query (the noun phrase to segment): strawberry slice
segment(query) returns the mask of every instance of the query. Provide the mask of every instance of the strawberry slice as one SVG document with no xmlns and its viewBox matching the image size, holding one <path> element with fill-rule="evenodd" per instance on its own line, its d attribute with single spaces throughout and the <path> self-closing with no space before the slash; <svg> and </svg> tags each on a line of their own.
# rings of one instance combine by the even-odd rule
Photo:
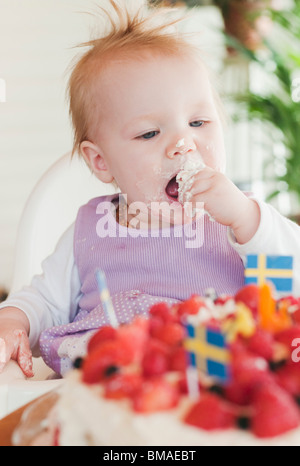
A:
<svg viewBox="0 0 300 466">
<path fill-rule="evenodd" d="M 118 374 L 106 380 L 104 384 L 105 388 L 104 396 L 109 399 L 115 399 L 132 398 L 135 394 L 140 388 L 143 382 L 143 378 L 139 374 L 131 373 L 127 373 L 125 374 Z"/>
<path fill-rule="evenodd" d="M 167 381 L 160 378 L 155 378 L 153 379 L 148 379 L 143 385 L 133 398 L 133 408 L 136 412 L 143 413 L 150 413 L 158 411 L 171 409 L 175 407 L 178 403 L 179 399 L 179 393 L 177 387 Z"/>
<path fill-rule="evenodd" d="M 210 431 L 218 429 L 225 429 L 234 427 L 236 415 L 230 405 L 216 395 L 212 394 L 204 394 L 197 403 L 193 405 L 185 417 L 184 421 L 190 425 Z"/>
<path fill-rule="evenodd" d="M 253 416 L 251 422 L 251 429 L 256 436 L 262 438 L 274 437 L 285 433 L 300 426 L 300 419 L 299 410 L 297 405 L 289 394 L 275 384 L 265 384 L 257 389 L 253 399 Z"/>
<path fill-rule="evenodd" d="M 149 321 L 143 318 L 138 317 L 130 324 L 122 326 L 118 329 L 118 339 L 123 347 L 124 355 L 127 355 L 129 361 L 139 362 L 145 350 L 147 341 L 149 336 L 148 329 L 149 331 Z"/>
</svg>

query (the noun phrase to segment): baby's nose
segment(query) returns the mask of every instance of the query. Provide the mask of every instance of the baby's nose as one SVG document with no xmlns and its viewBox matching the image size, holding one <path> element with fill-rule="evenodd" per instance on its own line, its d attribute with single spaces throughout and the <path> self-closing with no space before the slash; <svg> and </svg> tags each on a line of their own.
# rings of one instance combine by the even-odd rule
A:
<svg viewBox="0 0 300 466">
<path fill-rule="evenodd" d="M 188 140 L 183 138 L 178 140 L 178 141 L 167 148 L 167 154 L 168 158 L 172 159 L 178 155 L 183 155 L 189 152 L 191 152 L 195 151 L 196 147 L 195 143 L 191 140 Z"/>
</svg>

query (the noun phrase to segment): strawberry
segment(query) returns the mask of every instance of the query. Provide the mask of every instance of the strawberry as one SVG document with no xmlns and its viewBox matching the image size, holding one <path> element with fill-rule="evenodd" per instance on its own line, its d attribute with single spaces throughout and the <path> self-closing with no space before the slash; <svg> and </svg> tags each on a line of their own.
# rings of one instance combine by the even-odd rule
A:
<svg viewBox="0 0 300 466">
<path fill-rule="evenodd" d="M 149 319 L 149 335 L 153 337 L 157 337 L 156 336 L 161 330 L 165 324 L 164 319 L 163 321 L 160 317 L 154 316 Z"/>
<path fill-rule="evenodd" d="M 288 349 L 290 353 L 296 348 L 293 346 L 293 342 L 300 338 L 300 324 L 298 324 L 294 326 L 284 330 L 280 332 L 275 335 L 276 341 L 286 346 Z"/>
<path fill-rule="evenodd" d="M 216 395 L 212 394 L 206 394 L 201 397 L 199 401 L 191 407 L 184 420 L 187 424 L 207 430 L 224 429 L 233 427 L 235 423 L 235 415 L 232 408 L 223 400 Z"/>
<path fill-rule="evenodd" d="M 119 340 L 109 340 L 104 342 L 100 345 L 95 348 L 92 352 L 87 355 L 83 362 L 82 367 L 82 374 L 83 382 L 89 384 L 98 383 L 105 378 L 107 369 L 112 366 L 120 366 L 128 364 L 130 362 L 126 354 L 122 345 Z"/>
<path fill-rule="evenodd" d="M 274 341 L 273 337 L 271 333 L 263 330 L 264 329 L 257 328 L 255 332 L 247 341 L 247 346 L 249 351 L 267 360 L 271 360 L 273 356 L 273 351 Z"/>
<path fill-rule="evenodd" d="M 276 379 L 279 385 L 294 397 L 300 397 L 300 367 L 291 362 L 284 365 L 284 366 L 277 370 L 276 375 Z"/>
<path fill-rule="evenodd" d="M 87 350 L 89 352 L 93 351 L 98 345 L 105 341 L 110 340 L 116 339 L 117 335 L 117 330 L 114 328 L 110 326 L 103 326 L 95 333 L 93 335 L 90 339 L 88 343 Z"/>
<path fill-rule="evenodd" d="M 230 402 L 240 406 L 247 406 L 251 403 L 251 399 L 253 387 L 251 386 L 243 385 L 233 380 L 230 380 L 224 387 L 224 395 L 226 399 Z"/>
<path fill-rule="evenodd" d="M 253 399 L 253 414 L 251 422 L 251 429 L 255 435 L 261 438 L 275 437 L 298 427 L 300 423 L 300 419 L 299 410 L 296 404 L 290 395 L 281 388 L 275 384 L 264 384 L 257 389 Z"/>
<path fill-rule="evenodd" d="M 268 379 L 272 376 L 268 371 L 268 365 L 266 360 L 251 353 L 245 350 L 234 355 L 232 359 L 231 371 L 233 380 L 243 386 L 252 387 L 257 384 Z"/>
<path fill-rule="evenodd" d="M 113 399 L 118 399 L 129 398 L 133 397 L 140 388 L 143 382 L 143 378 L 139 374 L 129 373 L 123 374 L 118 374 L 105 380 L 104 386 L 105 390 L 104 395 L 106 398 Z"/>
<path fill-rule="evenodd" d="M 167 381 L 160 378 L 155 378 L 151 379 L 148 379 L 135 394 L 133 398 L 133 407 L 134 411 L 141 413 L 149 413 L 158 411 L 171 409 L 175 407 L 178 403 L 179 399 L 179 393 L 177 387 L 173 385 Z"/>
<path fill-rule="evenodd" d="M 118 329 L 118 339 L 123 347 L 124 354 L 127 354 L 129 360 L 132 361 L 139 362 L 141 357 L 144 352 L 149 335 L 148 331 L 149 327 L 149 323 L 148 320 L 138 317 L 131 324 L 127 324 L 122 326 Z"/>
<path fill-rule="evenodd" d="M 251 310 L 254 317 L 257 318 L 258 314 L 259 289 L 257 285 L 253 284 L 248 284 L 243 287 L 238 291 L 234 297 L 236 303 L 240 302 L 244 304 Z"/>
<path fill-rule="evenodd" d="M 193 295 L 187 300 L 177 305 L 177 314 L 180 318 L 181 317 L 185 315 L 194 315 L 198 313 L 201 307 L 205 307 L 205 303 L 201 297 L 197 295 Z"/>
<path fill-rule="evenodd" d="M 174 371 L 185 372 L 187 368 L 188 364 L 188 356 L 186 351 L 184 347 L 178 346 L 180 347 L 175 347 L 171 352 L 169 358 L 169 369 L 170 371 Z"/>
<path fill-rule="evenodd" d="M 300 307 L 299 305 L 299 309 L 298 309 L 292 313 L 292 317 L 293 321 L 297 324 L 300 324 Z"/>
</svg>

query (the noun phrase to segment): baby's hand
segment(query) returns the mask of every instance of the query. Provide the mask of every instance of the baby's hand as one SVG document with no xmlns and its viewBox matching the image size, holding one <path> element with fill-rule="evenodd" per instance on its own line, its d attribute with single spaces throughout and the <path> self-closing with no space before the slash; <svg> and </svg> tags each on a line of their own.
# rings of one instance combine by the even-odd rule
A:
<svg viewBox="0 0 300 466">
<path fill-rule="evenodd" d="M 32 362 L 32 354 L 26 329 L 21 323 L 14 320 L 6 319 L 1 318 L 0 323 L 0 371 L 1 373 L 10 359 L 17 361 L 25 376 L 28 377 L 33 377 Z"/>
<path fill-rule="evenodd" d="M 242 244 L 248 242 L 256 232 L 259 225 L 260 217 L 260 211 L 256 202 L 250 199 L 235 186 L 233 182 L 226 177 L 223 173 L 216 171 L 207 166 L 195 175 L 189 193 L 186 193 L 187 198 L 193 205 L 199 202 L 203 202 L 205 210 L 218 222 L 231 228 L 237 241 Z"/>
</svg>

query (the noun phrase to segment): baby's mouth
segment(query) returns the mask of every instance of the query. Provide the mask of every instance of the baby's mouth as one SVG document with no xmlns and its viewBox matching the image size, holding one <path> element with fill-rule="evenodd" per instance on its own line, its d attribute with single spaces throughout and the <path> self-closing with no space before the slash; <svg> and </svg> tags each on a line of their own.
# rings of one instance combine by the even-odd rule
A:
<svg viewBox="0 0 300 466">
<path fill-rule="evenodd" d="M 177 180 L 176 181 L 177 175 L 174 176 L 174 177 L 170 179 L 165 189 L 165 191 L 168 197 L 173 199 L 174 201 L 178 201 L 179 187 Z"/>
</svg>

